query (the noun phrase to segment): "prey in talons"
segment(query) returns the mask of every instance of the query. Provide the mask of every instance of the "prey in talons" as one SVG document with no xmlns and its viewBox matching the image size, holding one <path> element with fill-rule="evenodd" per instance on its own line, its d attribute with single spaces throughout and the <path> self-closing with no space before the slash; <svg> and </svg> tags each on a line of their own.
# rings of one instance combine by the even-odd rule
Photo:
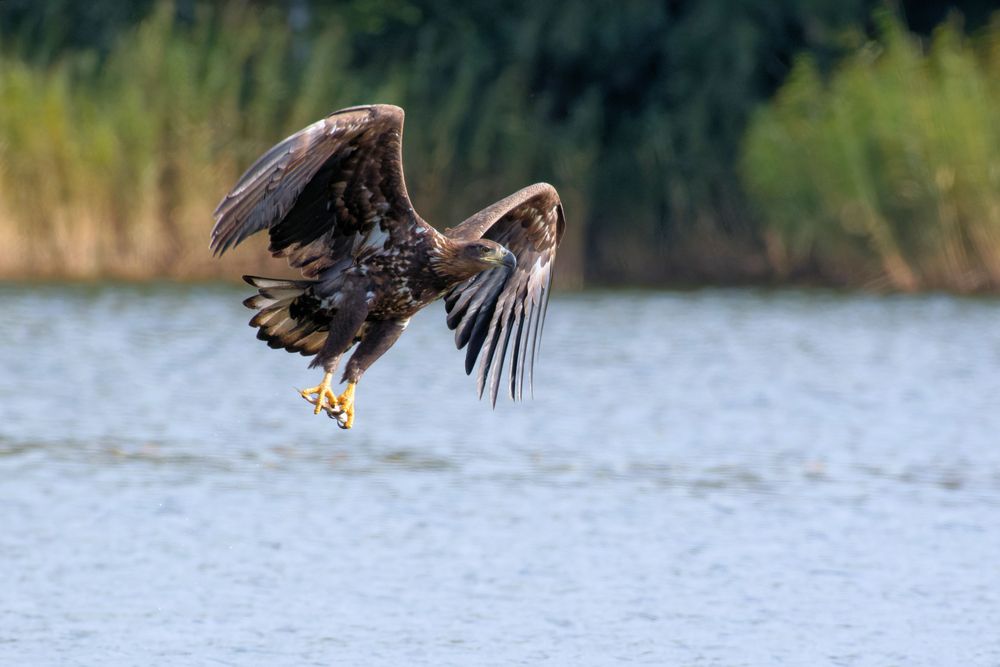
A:
<svg viewBox="0 0 1000 667">
<path fill-rule="evenodd" d="M 320 385 L 299 391 L 300 395 L 309 403 L 315 406 L 313 413 L 318 415 L 321 411 L 325 411 L 328 417 L 336 420 L 342 429 L 349 429 L 353 426 L 354 418 L 354 402 L 356 382 L 349 382 L 344 392 L 338 396 L 334 393 L 330 386 L 332 373 L 328 372 L 324 376 L 323 380 Z"/>
<path fill-rule="evenodd" d="M 331 415 L 335 411 L 339 411 L 338 398 L 330 386 L 332 376 L 332 372 L 326 372 L 321 383 L 315 387 L 304 389 L 299 392 L 302 397 L 311 404 L 315 405 L 314 414 L 318 414 L 323 410 L 327 410 Z"/>
</svg>

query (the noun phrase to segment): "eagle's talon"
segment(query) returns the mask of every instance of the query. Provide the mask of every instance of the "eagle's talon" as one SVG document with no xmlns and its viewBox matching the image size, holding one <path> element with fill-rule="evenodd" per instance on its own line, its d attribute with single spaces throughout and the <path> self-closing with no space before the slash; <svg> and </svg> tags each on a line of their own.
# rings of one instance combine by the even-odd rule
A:
<svg viewBox="0 0 1000 667">
<path fill-rule="evenodd" d="M 344 392 L 338 398 L 336 396 L 337 406 L 339 413 L 336 418 L 339 427 L 346 430 L 352 428 L 354 420 L 354 399 L 356 382 L 349 382 Z"/>
<path fill-rule="evenodd" d="M 323 380 L 320 385 L 300 391 L 300 395 L 309 403 L 315 405 L 314 414 L 318 415 L 321 411 L 325 410 L 332 415 L 334 411 L 339 411 L 338 398 L 329 385 L 333 374 L 328 372 L 324 376 Z"/>
</svg>

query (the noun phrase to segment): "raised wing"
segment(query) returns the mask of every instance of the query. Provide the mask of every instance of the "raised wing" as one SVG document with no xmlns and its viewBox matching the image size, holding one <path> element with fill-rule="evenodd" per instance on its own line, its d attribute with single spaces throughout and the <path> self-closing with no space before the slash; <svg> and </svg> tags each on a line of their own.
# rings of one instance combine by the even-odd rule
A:
<svg viewBox="0 0 1000 667">
<path fill-rule="evenodd" d="M 427 225 L 416 214 L 406 192 L 402 169 L 401 140 L 404 110 L 391 105 L 374 105 L 341 110 L 285 139 L 259 158 L 247 171 L 214 211 L 216 223 L 212 231 L 211 248 L 218 256 L 258 231 L 269 229 L 271 252 L 278 257 L 286 257 L 290 265 L 301 269 L 305 277 L 317 277 L 322 271 L 366 252 L 375 252 L 403 238 L 412 227 Z"/>
<path fill-rule="evenodd" d="M 514 335 L 508 372 L 510 397 L 515 400 L 522 398 L 526 369 L 530 388 L 533 382 L 533 366 L 546 312 L 556 251 L 565 229 L 565 219 L 558 194 L 551 185 L 541 183 L 527 187 L 480 212 L 445 234 L 451 238 L 465 241 L 486 238 L 500 243 L 516 255 L 518 267 L 512 272 L 499 268 L 480 273 L 452 289 L 445 297 L 448 327 L 456 331 L 456 343 L 459 349 L 467 346 L 465 370 L 470 374 L 482 352 L 477 378 L 480 398 L 489 382 L 491 403 L 495 404 L 511 336 Z"/>
</svg>

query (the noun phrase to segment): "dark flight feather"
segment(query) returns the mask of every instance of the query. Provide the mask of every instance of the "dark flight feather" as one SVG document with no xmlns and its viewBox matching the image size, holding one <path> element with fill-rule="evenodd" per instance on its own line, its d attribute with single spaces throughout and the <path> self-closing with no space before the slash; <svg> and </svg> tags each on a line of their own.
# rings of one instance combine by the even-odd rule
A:
<svg viewBox="0 0 1000 667">
<path fill-rule="evenodd" d="M 353 262 L 359 254 L 380 249 L 387 239 L 403 245 L 419 227 L 430 228 L 414 211 L 403 182 L 401 145 L 403 110 L 386 104 L 340 110 L 280 142 L 252 165 L 216 209 L 211 248 L 219 256 L 258 231 L 269 230 L 271 252 L 311 278 L 332 267 Z"/>
<path fill-rule="evenodd" d="M 509 274 L 496 270 L 477 275 L 452 289 L 445 299 L 448 326 L 456 331 L 456 344 L 460 349 L 467 346 L 466 372 L 471 373 L 477 359 L 480 363 L 477 379 L 478 390 L 481 396 L 489 383 L 491 403 L 495 404 L 511 331 L 517 328 L 509 370 L 509 392 L 512 399 L 520 398 L 524 392 L 516 388 L 526 375 L 531 389 L 538 340 L 544 322 L 556 249 L 565 230 L 565 220 L 559 196 L 551 185 L 540 183 L 524 189 L 487 208 L 445 233 L 450 239 L 467 241 L 482 238 L 494 240 L 513 252 L 517 259 L 517 268 Z M 531 339 L 531 354 L 521 350 L 522 336 L 527 350 L 527 338 Z"/>
</svg>

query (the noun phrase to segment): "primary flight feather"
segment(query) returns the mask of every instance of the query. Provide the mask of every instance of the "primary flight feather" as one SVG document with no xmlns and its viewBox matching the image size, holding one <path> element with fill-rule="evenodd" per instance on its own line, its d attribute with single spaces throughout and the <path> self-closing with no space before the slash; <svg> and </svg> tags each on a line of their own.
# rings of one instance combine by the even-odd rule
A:
<svg viewBox="0 0 1000 667">
<path fill-rule="evenodd" d="M 310 366 L 323 366 L 325 376 L 319 385 L 301 392 L 302 396 L 345 428 L 353 426 L 355 387 L 366 370 L 395 343 L 416 311 L 444 296 L 449 328 L 454 329 L 457 347 L 466 349 L 466 373 L 471 373 L 479 359 L 477 380 L 480 397 L 488 387 L 494 405 L 505 368 L 511 398 L 521 398 L 525 381 L 532 383 L 533 366 L 547 306 L 556 251 L 566 225 L 558 193 L 545 182 L 526 187 L 441 234 L 414 211 L 403 178 L 401 147 L 403 109 L 386 104 L 342 109 L 309 126 L 274 146 L 250 167 L 216 209 L 211 248 L 218 256 L 256 232 L 268 229 L 271 253 L 301 270 L 306 279 L 295 281 L 243 276 L 259 293 L 243 302 L 258 313 L 249 322 L 269 346 L 315 357 Z M 343 354 L 357 344 L 342 376 L 347 389 L 337 397 L 330 383 Z"/>
</svg>

